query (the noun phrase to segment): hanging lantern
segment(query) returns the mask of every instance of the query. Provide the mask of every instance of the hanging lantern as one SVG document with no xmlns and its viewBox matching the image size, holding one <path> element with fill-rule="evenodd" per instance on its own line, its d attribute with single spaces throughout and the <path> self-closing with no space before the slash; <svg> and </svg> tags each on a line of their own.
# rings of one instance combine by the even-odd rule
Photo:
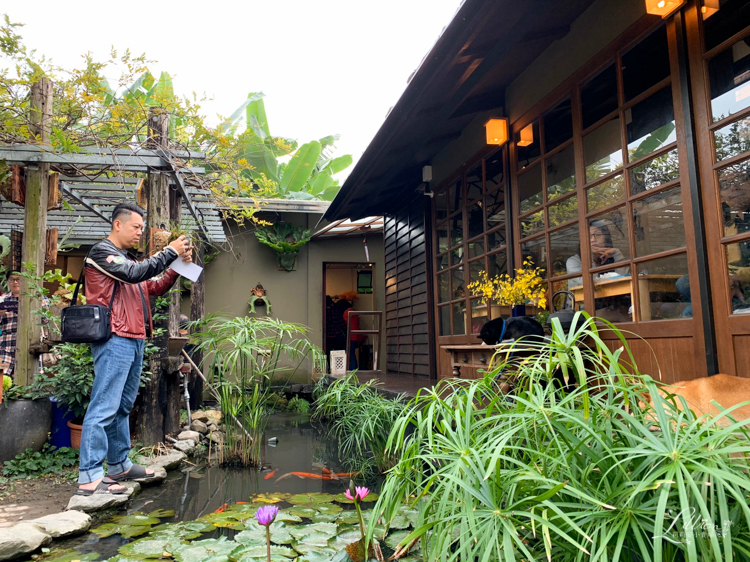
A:
<svg viewBox="0 0 750 562">
<path fill-rule="evenodd" d="M 508 133 L 509 127 L 507 118 L 493 118 L 485 123 L 486 135 L 486 143 L 489 145 L 504 145 L 508 140 Z"/>
<path fill-rule="evenodd" d="M 686 4 L 686 1 L 682 0 L 645 0 L 646 8 L 646 13 L 660 16 L 665 19 Z"/>
<path fill-rule="evenodd" d="M 517 146 L 524 147 L 531 145 L 534 141 L 533 124 L 530 124 L 520 131 L 520 137 L 517 142 Z"/>
<path fill-rule="evenodd" d="M 707 19 L 714 14 L 719 10 L 719 0 L 703 0 L 703 5 L 701 8 L 702 15 L 704 20 Z"/>
</svg>

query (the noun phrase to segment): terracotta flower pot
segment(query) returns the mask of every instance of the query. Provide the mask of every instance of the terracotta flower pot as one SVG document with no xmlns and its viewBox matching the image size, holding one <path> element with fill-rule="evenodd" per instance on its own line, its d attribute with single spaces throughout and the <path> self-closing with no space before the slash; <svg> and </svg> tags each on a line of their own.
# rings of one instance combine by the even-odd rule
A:
<svg viewBox="0 0 750 562">
<path fill-rule="evenodd" d="M 71 447 L 75 449 L 80 449 L 81 438 L 82 428 L 82 424 L 78 423 L 83 421 L 80 419 L 75 419 L 67 422 L 67 426 L 70 428 L 71 440 Z"/>
</svg>

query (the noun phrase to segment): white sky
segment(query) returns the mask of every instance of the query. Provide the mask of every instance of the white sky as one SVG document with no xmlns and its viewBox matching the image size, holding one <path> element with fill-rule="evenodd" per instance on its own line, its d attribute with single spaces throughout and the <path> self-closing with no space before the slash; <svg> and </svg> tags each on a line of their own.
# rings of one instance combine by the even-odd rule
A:
<svg viewBox="0 0 750 562">
<path fill-rule="evenodd" d="M 203 106 L 207 116 L 230 115 L 253 90 L 266 93 L 265 103 L 271 133 L 304 142 L 337 133 L 341 135 L 335 154 L 351 153 L 357 161 L 406 86 L 406 82 L 458 8 L 461 0 L 209 0 L 108 2 L 85 0 L 43 0 L 35 2 L 0 1 L 0 13 L 7 13 L 12 21 L 26 24 L 21 31 L 25 44 L 67 68 L 81 66 L 81 54 L 90 51 L 100 60 L 106 60 L 112 45 L 121 52 L 128 48 L 135 54 L 145 53 L 157 63 L 151 67 L 155 72 L 166 71 L 172 75 L 177 94 L 205 93 L 214 99 Z M 347 176 L 353 166 L 338 176 Z"/>
</svg>

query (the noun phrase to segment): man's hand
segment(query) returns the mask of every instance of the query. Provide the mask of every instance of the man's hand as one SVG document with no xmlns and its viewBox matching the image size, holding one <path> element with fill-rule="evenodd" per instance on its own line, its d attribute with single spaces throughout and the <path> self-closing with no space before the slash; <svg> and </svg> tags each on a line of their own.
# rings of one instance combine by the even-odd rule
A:
<svg viewBox="0 0 750 562">
<path fill-rule="evenodd" d="M 188 246 L 186 250 L 181 256 L 183 260 L 184 261 L 188 263 L 192 263 L 192 246 Z"/>
<path fill-rule="evenodd" d="M 175 240 L 170 243 L 169 246 L 176 250 L 179 255 L 185 254 L 188 250 L 190 246 L 189 241 L 186 236 L 182 235 Z"/>
</svg>

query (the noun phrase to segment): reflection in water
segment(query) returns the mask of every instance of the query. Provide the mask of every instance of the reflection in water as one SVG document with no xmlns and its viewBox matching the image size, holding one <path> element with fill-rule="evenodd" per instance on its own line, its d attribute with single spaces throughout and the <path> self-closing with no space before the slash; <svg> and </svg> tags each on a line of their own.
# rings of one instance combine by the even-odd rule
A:
<svg viewBox="0 0 750 562">
<path fill-rule="evenodd" d="M 336 442 L 328 438 L 325 424 L 311 423 L 305 414 L 274 414 L 269 420 L 264 441 L 264 469 L 227 469 L 219 467 L 190 467 L 186 472 L 172 471 L 162 485 L 146 488 L 129 505 L 127 513 L 152 511 L 157 509 L 174 510 L 175 516 L 162 522 L 192 520 L 215 511 L 226 503 L 249 501 L 254 494 L 271 492 L 296 493 L 326 492 L 335 495 L 343 492 L 348 486 L 348 480 L 301 478 L 290 475 L 279 482 L 279 477 L 291 472 L 301 472 L 321 474 L 323 466 L 334 473 L 348 472 L 338 459 L 338 447 Z M 116 555 L 118 548 L 129 541 L 117 535 L 101 539 L 90 533 L 84 536 L 54 544 L 56 548 L 74 548 L 83 553 L 96 552 L 103 558 Z M 222 528 L 201 538 L 232 537 L 237 531 Z M 267 439 L 277 437 L 277 447 L 267 446 Z M 370 489 L 377 488 L 368 482 Z M 265 477 L 273 472 L 272 478 Z M 100 520 L 96 525 L 106 522 Z"/>
</svg>

